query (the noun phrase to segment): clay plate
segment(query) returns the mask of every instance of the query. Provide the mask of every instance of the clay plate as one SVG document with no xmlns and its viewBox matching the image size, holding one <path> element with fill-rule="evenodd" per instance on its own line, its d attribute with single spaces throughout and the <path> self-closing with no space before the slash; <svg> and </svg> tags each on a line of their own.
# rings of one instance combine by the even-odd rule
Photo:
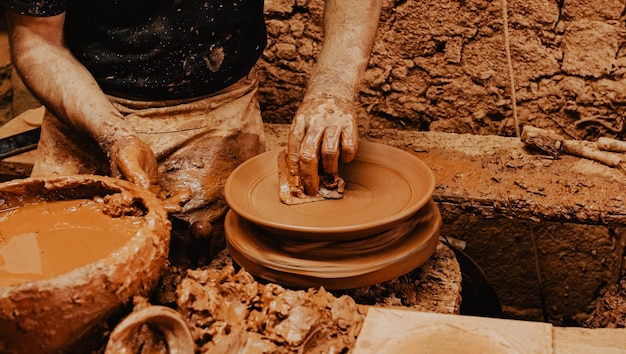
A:
<svg viewBox="0 0 626 354">
<path fill-rule="evenodd" d="M 425 263 L 435 250 L 438 242 L 441 216 L 435 203 L 431 201 L 415 215 L 408 219 L 405 223 L 413 223 L 413 230 L 403 237 L 394 239 L 387 244 L 364 251 L 351 245 L 365 244 L 371 238 L 328 244 L 318 243 L 316 249 L 288 251 L 281 244 L 281 239 L 247 221 L 232 210 L 228 212 L 225 222 L 226 240 L 229 251 L 234 260 L 252 274 L 278 284 L 303 288 L 324 286 L 329 289 L 342 289 L 362 287 L 386 281 L 405 274 Z M 326 252 L 328 256 L 318 257 Z"/>
<path fill-rule="evenodd" d="M 338 200 L 327 200 L 296 205 L 285 205 L 280 201 L 279 194 L 277 164 L 278 150 L 273 150 L 257 156 L 241 164 L 229 177 L 225 185 L 225 197 L 229 205 L 239 216 L 276 235 L 305 240 L 348 240 L 374 235 L 384 231 L 412 216 L 430 200 L 435 188 L 434 174 L 426 164 L 408 152 L 382 144 L 367 142 L 361 142 L 355 160 L 348 164 L 339 164 L 339 174 L 346 182 L 344 197 Z"/>
</svg>

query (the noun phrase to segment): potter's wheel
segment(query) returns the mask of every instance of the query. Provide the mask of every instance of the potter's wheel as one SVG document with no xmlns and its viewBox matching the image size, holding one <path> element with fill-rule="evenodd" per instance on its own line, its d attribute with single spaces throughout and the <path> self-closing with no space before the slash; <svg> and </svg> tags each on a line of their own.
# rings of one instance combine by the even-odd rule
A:
<svg viewBox="0 0 626 354">
<path fill-rule="evenodd" d="M 349 164 L 340 165 L 340 174 L 346 182 L 346 190 L 343 199 L 322 201 L 295 205 L 284 205 L 279 198 L 277 163 L 278 151 L 270 151 L 245 162 L 232 173 L 225 185 L 226 200 L 231 208 L 225 220 L 225 229 L 227 245 L 234 260 L 251 273 L 276 283 L 298 287 L 314 287 L 323 286 L 329 289 L 344 289 L 371 285 L 395 278 L 416 268 L 425 262 L 435 250 L 438 241 L 441 218 L 438 208 L 431 198 L 435 185 L 433 172 L 423 162 L 407 152 L 381 144 L 363 142 L 360 147 L 356 159 Z"/>
<path fill-rule="evenodd" d="M 423 264 L 435 250 L 437 244 L 441 219 L 438 208 L 431 202 L 405 223 L 414 228 L 406 234 L 392 234 L 391 241 L 385 242 L 385 237 L 376 237 L 349 241 L 302 243 L 287 242 L 245 220 L 230 210 L 226 218 L 227 240 L 231 256 L 243 267 L 251 273 L 277 283 L 300 287 L 312 287 L 323 286 L 329 289 L 341 289 L 354 288 L 379 283 L 403 275 Z"/>
</svg>

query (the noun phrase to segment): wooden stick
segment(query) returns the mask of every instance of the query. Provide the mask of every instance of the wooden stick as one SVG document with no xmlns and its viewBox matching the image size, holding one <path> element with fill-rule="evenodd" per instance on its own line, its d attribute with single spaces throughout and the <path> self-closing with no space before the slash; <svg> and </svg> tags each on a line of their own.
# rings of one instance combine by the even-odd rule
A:
<svg viewBox="0 0 626 354">
<path fill-rule="evenodd" d="M 511 90 L 511 98 L 512 104 L 514 125 L 516 137 L 520 138 L 519 122 L 518 118 L 517 109 L 517 103 L 515 83 L 515 78 L 512 63 L 510 48 L 510 46 L 508 16 L 507 1 L 503 0 L 502 5 L 504 27 L 505 50 L 507 61 Z"/>
<path fill-rule="evenodd" d="M 604 164 L 611 167 L 621 167 L 622 158 L 619 156 L 610 152 L 602 151 L 592 148 L 584 144 L 583 142 L 575 140 L 563 140 L 563 152 L 576 156 L 585 158 Z"/>
<path fill-rule="evenodd" d="M 626 142 L 619 140 L 605 137 L 601 137 L 596 142 L 598 149 L 605 151 L 616 152 L 622 153 L 626 151 Z"/>
<path fill-rule="evenodd" d="M 590 146 L 583 141 L 575 140 L 565 140 L 559 135 L 551 131 L 531 126 L 525 126 L 521 136 L 521 141 L 529 146 L 537 148 L 549 154 L 555 158 L 560 158 L 560 152 L 592 160 L 614 168 L 618 168 L 626 172 L 626 157 L 622 157 L 614 152 L 626 152 L 626 142 L 608 138 L 600 138 L 596 144 L 597 148 Z"/>
<path fill-rule="evenodd" d="M 524 126 L 521 137 L 521 141 L 527 145 L 537 148 L 557 159 L 560 158 L 560 153 L 564 139 L 559 135 L 551 131 L 531 126 Z"/>
</svg>

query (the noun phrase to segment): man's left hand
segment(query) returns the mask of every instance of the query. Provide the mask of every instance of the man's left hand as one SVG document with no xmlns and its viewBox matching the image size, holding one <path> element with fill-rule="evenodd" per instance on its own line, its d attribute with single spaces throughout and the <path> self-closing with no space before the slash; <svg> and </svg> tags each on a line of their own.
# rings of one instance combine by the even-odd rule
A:
<svg viewBox="0 0 626 354">
<path fill-rule="evenodd" d="M 298 110 L 292 124 L 288 140 L 287 157 L 287 164 L 291 194 L 295 196 L 303 192 L 307 195 L 314 196 L 319 193 L 320 181 L 320 172 L 329 175 L 338 175 L 338 161 L 349 162 L 354 159 L 358 146 L 358 130 L 356 110 L 353 100 L 325 95 L 316 95 L 318 96 L 305 98 Z M 322 169 L 318 168 L 321 159 Z"/>
</svg>

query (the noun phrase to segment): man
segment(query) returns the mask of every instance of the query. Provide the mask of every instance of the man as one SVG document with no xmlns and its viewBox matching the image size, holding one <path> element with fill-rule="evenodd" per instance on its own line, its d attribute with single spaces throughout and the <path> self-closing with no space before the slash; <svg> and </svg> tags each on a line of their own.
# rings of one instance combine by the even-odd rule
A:
<svg viewBox="0 0 626 354">
<path fill-rule="evenodd" d="M 257 82 L 252 68 L 266 45 L 262 0 L 125 0 L 0 0 L 7 13 L 13 61 L 24 82 L 46 108 L 33 176 L 84 173 L 107 174 L 126 179 L 144 187 L 169 191 L 185 188 L 191 189 L 191 198 L 175 216 L 189 223 L 200 234 L 226 211 L 222 188 L 227 175 L 242 161 L 264 151 L 263 127 L 255 95 Z M 357 86 L 368 61 L 378 22 L 382 0 L 327 0 L 325 4 L 323 46 L 306 95 L 293 121 L 288 143 L 288 162 L 292 194 L 316 194 L 319 187 L 318 165 L 320 160 L 324 173 L 336 174 L 338 159 L 349 161 L 356 155 L 358 133 L 354 104 Z"/>
</svg>

